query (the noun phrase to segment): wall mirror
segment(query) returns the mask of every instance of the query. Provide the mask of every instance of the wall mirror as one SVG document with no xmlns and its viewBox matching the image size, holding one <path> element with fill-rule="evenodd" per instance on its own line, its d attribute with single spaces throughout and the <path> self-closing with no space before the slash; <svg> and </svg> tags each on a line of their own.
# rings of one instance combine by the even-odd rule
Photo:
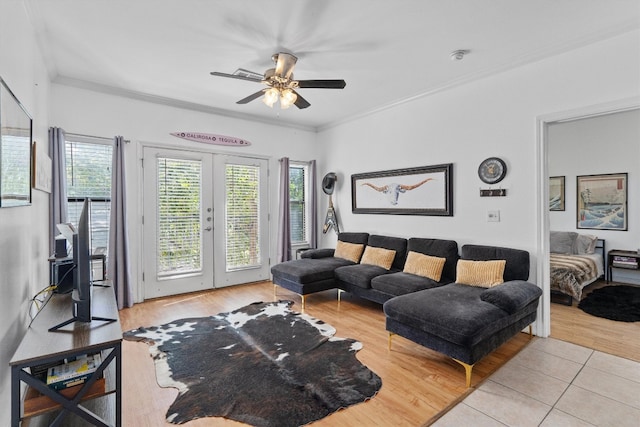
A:
<svg viewBox="0 0 640 427">
<path fill-rule="evenodd" d="M 7 207 L 22 206 L 31 204 L 31 160 L 32 118 L 7 85 L 4 80 L 0 77 L 0 134 L 1 138 L 0 145 L 0 207 Z"/>
</svg>

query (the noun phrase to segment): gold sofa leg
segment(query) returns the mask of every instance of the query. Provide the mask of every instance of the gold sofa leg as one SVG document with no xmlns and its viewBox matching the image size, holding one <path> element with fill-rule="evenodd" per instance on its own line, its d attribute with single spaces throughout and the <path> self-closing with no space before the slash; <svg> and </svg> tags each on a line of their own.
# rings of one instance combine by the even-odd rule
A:
<svg viewBox="0 0 640 427">
<path fill-rule="evenodd" d="M 301 295 L 301 302 L 302 308 L 304 311 L 305 307 L 305 295 Z"/>
<path fill-rule="evenodd" d="M 474 365 L 470 365 L 454 358 L 451 358 L 455 361 L 460 364 L 465 368 L 466 380 L 466 387 L 469 388 L 471 384 L 471 380 L 472 370 Z"/>
<path fill-rule="evenodd" d="M 396 334 L 389 332 L 388 341 L 388 349 L 390 352 L 392 345 L 392 337 Z"/>
</svg>

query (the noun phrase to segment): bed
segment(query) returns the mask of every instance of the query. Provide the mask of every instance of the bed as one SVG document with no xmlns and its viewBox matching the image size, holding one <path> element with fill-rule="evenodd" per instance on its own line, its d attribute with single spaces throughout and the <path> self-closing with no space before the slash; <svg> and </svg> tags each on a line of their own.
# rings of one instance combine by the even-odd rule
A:
<svg viewBox="0 0 640 427">
<path fill-rule="evenodd" d="M 604 257 L 605 251 L 605 239 L 599 239 L 595 236 L 573 232 L 552 231 L 550 237 L 550 283 L 552 302 L 557 302 L 572 306 L 572 300 L 581 301 L 583 289 L 588 285 L 603 277 L 605 273 Z"/>
</svg>

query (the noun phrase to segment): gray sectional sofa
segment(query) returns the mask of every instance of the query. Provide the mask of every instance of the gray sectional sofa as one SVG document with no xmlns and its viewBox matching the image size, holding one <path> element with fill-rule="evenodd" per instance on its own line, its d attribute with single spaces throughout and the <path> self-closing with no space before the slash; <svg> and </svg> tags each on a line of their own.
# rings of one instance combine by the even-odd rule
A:
<svg viewBox="0 0 640 427">
<path fill-rule="evenodd" d="M 342 291 L 383 304 L 390 345 L 392 335 L 399 335 L 450 357 L 465 367 L 466 385 L 470 386 L 473 365 L 525 328 L 535 321 L 541 289 L 529 282 L 529 253 L 521 250 L 490 246 L 464 245 L 459 256 L 457 243 L 451 240 L 420 238 L 407 239 L 363 233 L 339 233 L 339 241 L 394 250 L 395 255 L 389 269 L 336 257 L 334 249 L 315 249 L 304 252 L 301 259 L 281 263 L 271 268 L 275 291 L 278 285 L 300 294 L 304 308 L 305 296 L 311 293 L 337 288 Z M 504 260 L 503 283 L 492 287 L 480 287 L 455 282 L 458 259 L 479 261 Z M 409 251 L 445 259 L 440 281 L 402 271 Z"/>
</svg>

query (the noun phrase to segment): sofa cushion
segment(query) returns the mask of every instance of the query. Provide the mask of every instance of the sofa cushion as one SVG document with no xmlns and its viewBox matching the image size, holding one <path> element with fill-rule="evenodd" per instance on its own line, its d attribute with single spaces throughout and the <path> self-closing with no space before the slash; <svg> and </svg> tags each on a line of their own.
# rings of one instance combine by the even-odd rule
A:
<svg viewBox="0 0 640 427">
<path fill-rule="evenodd" d="M 422 254 L 418 252 L 409 251 L 403 270 L 405 273 L 409 273 L 429 278 L 437 282 L 441 277 L 446 258 L 438 257 Z"/>
<path fill-rule="evenodd" d="M 454 282 L 456 275 L 456 264 L 459 257 L 459 252 L 457 242 L 450 240 L 437 239 L 419 238 L 409 238 L 407 246 L 407 251 L 411 251 L 421 253 L 427 255 L 446 258 L 440 281 L 440 282 L 445 283 Z"/>
<path fill-rule="evenodd" d="M 356 265 L 351 265 L 340 267 L 335 270 L 335 277 L 339 285 L 341 281 L 361 288 L 367 289 L 371 288 L 371 280 L 375 277 L 389 273 L 389 271 L 381 267 L 368 264 L 358 264 Z"/>
<path fill-rule="evenodd" d="M 489 288 L 504 282 L 503 277 L 506 261 L 504 260 L 477 261 L 465 260 L 459 260 L 457 266 L 456 283 Z"/>
<path fill-rule="evenodd" d="M 483 291 L 480 295 L 481 300 L 488 302 L 502 309 L 508 313 L 513 314 L 527 306 L 528 304 L 537 299 L 542 295 L 542 290 L 531 283 L 522 281 L 510 281 Z"/>
<path fill-rule="evenodd" d="M 367 246 L 362 257 L 360 261 L 361 264 L 368 264 L 378 266 L 384 268 L 385 270 L 389 270 L 392 264 L 396 254 L 394 250 L 382 248 L 377 247 Z"/>
<path fill-rule="evenodd" d="M 471 245 L 463 245 L 461 251 L 462 259 L 483 261 L 484 260 L 506 260 L 505 269 L 503 279 L 506 282 L 513 280 L 528 280 L 530 267 L 529 254 L 527 251 L 516 249 L 491 246 Z"/>
<path fill-rule="evenodd" d="M 360 244 L 345 242 L 339 240 L 336 245 L 334 256 L 336 257 L 345 259 L 356 263 L 360 262 L 361 257 L 364 249 L 364 244 Z"/>
<path fill-rule="evenodd" d="M 401 271 L 403 268 L 405 260 L 407 247 L 407 239 L 395 237 L 376 235 L 370 235 L 366 246 L 380 247 L 397 251 L 391 267 L 392 270 Z"/>
<path fill-rule="evenodd" d="M 273 276 L 281 277 L 302 284 L 311 283 L 322 280 L 334 279 L 334 270 L 339 267 L 348 265 L 352 265 L 355 263 L 341 258 L 330 257 L 317 259 L 305 258 L 283 262 L 273 266 L 271 270 Z"/>
<path fill-rule="evenodd" d="M 442 284 L 429 278 L 405 272 L 395 272 L 397 273 L 385 274 L 375 277 L 371 281 L 371 286 L 372 288 L 390 295 L 397 296 L 439 286 L 443 285 Z"/>
<path fill-rule="evenodd" d="M 320 249 L 310 249 L 306 250 L 301 253 L 300 258 L 306 258 L 313 259 L 322 258 L 333 257 L 335 250 L 332 248 L 322 248 Z"/>
<path fill-rule="evenodd" d="M 407 326 L 439 337 L 444 340 L 463 346 L 469 346 L 481 341 L 507 325 L 510 317 L 505 311 L 491 303 L 481 300 L 480 295 L 486 289 L 453 283 L 446 285 L 392 298 L 383 304 L 383 310 L 388 317 Z"/>
<path fill-rule="evenodd" d="M 369 234 L 361 232 L 341 232 L 338 236 L 338 240 L 350 243 L 361 244 L 366 244 L 369 238 Z"/>
</svg>

